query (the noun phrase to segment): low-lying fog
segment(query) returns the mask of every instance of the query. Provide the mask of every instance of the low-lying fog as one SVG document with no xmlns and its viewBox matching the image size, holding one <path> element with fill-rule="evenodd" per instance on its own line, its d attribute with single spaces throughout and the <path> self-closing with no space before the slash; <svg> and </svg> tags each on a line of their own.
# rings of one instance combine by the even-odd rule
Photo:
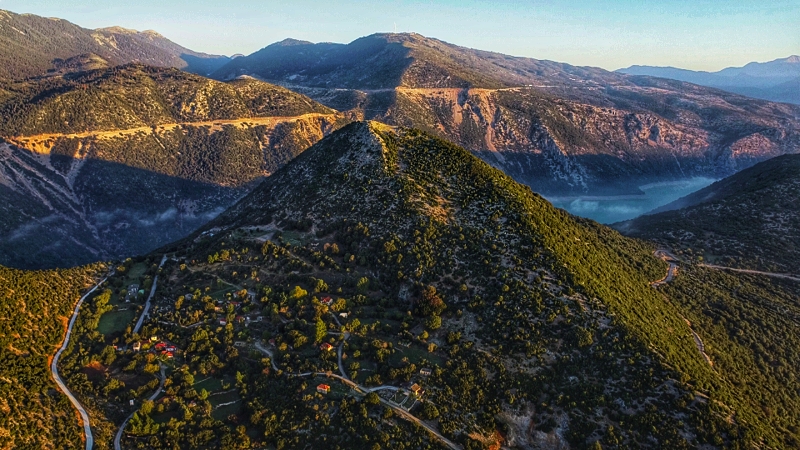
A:
<svg viewBox="0 0 800 450">
<path fill-rule="evenodd" d="M 634 218 L 703 188 L 713 183 L 715 179 L 699 177 L 689 179 L 649 184 L 639 187 L 645 193 L 641 195 L 607 196 L 556 197 L 547 198 L 554 206 L 564 209 L 575 215 L 588 218 L 604 224 L 608 224 Z"/>
</svg>

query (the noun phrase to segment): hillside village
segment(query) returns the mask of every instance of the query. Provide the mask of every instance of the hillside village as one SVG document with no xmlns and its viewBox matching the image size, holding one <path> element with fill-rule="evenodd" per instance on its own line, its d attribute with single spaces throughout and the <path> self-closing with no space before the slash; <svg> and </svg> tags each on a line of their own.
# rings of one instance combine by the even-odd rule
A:
<svg viewBox="0 0 800 450">
<path fill-rule="evenodd" d="M 118 442 L 126 448 L 167 448 L 179 443 L 200 448 L 217 440 L 229 448 L 274 447 L 351 448 L 354 442 L 369 448 L 487 448 L 510 442 L 611 445 L 655 439 L 685 448 L 714 438 L 695 425 L 707 415 L 728 440 L 743 424 L 726 424 L 707 397 L 720 390 L 694 343 L 691 330 L 649 284 L 663 277 L 667 266 L 652 257 L 653 250 L 634 241 L 618 241 L 626 259 L 602 252 L 603 240 L 622 238 L 595 228 L 582 228 L 538 197 L 456 147 L 414 130 L 393 129 L 377 124 L 355 124 L 323 141 L 274 177 L 236 209 L 162 253 L 123 261 L 103 291 L 82 310 L 77 337 L 60 364 L 71 386 L 101 426 L 93 427 L 97 442 Z M 686 355 L 679 370 L 693 374 L 693 387 L 675 382 L 681 376 L 652 358 L 632 332 L 619 325 L 621 309 L 610 302 L 637 298 L 638 314 L 650 316 L 635 333 L 648 333 L 673 355 Z M 630 271 L 628 277 L 598 282 L 603 266 L 629 264 L 633 260 L 648 273 Z M 554 262 L 563 245 L 586 252 Z M 125 304 L 128 289 L 136 283 L 147 294 Z M 483 189 L 467 184 L 460 173 L 470 173 L 490 187 Z M 369 184 L 378 199 L 352 203 Z M 626 294 L 616 301 L 600 286 L 611 286 Z M 340 183 L 336 196 L 323 196 L 332 181 Z M 554 229 L 556 234 L 535 234 L 535 229 Z M 403 189 L 405 197 L 386 194 L 393 189 Z M 321 200 L 299 203 L 292 196 Z M 304 177 L 316 181 L 298 188 Z M 417 228 L 407 225 L 430 220 Z"/>
</svg>

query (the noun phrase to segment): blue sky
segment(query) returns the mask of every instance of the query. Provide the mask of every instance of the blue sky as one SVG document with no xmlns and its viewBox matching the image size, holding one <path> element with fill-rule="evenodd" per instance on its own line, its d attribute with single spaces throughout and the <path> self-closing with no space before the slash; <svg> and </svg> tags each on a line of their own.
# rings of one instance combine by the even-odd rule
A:
<svg viewBox="0 0 800 450">
<path fill-rule="evenodd" d="M 349 42 L 356 38 L 376 32 L 397 31 L 412 31 L 459 45 L 515 55 L 614 69 L 634 64 L 674 66 L 698 70 L 717 70 L 754 61 L 766 61 L 800 53 L 800 0 L 663 0 L 659 1 L 611 0 L 494 0 L 452 0 L 322 1 L 300 0 L 268 1 L 244 0 L 219 1 L 189 0 L 0 0 L 0 9 L 66 19 L 88 28 L 116 25 L 140 30 L 153 29 L 180 44 L 197 51 L 226 54 L 240 53 L 249 54 L 273 42 L 289 37 L 313 41 Z"/>
</svg>

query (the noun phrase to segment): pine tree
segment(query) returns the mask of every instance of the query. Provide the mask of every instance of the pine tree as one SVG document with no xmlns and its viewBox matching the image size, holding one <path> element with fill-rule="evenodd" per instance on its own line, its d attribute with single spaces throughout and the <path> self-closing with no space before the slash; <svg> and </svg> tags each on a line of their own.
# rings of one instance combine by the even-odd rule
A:
<svg viewBox="0 0 800 450">
<path fill-rule="evenodd" d="M 327 327 L 322 319 L 318 319 L 315 325 L 315 342 L 320 343 L 324 339 L 327 334 Z"/>
</svg>

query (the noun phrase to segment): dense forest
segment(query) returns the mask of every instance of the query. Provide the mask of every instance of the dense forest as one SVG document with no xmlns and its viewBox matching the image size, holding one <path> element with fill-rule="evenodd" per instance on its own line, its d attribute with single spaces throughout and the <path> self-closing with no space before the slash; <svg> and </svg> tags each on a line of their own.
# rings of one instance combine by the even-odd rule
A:
<svg viewBox="0 0 800 450">
<path fill-rule="evenodd" d="M 664 293 L 684 312 L 685 316 L 701 334 L 706 350 L 714 364 L 715 376 L 728 385 L 729 395 L 738 397 L 741 403 L 740 409 L 730 411 L 742 419 L 752 423 L 761 422 L 770 428 L 759 431 L 773 436 L 765 443 L 770 447 L 795 448 L 800 445 L 800 386 L 796 363 L 800 357 L 800 341 L 797 329 L 800 324 L 800 283 L 747 274 L 734 274 L 711 269 L 684 265 L 675 281 L 664 288 Z"/>
<path fill-rule="evenodd" d="M 64 338 L 67 322 L 72 313 L 72 309 L 84 290 L 96 282 L 105 268 L 101 263 L 86 267 L 51 271 L 22 271 L 0 267 L 0 369 L 0 448 L 37 449 L 77 448 L 82 446 L 82 430 L 74 409 L 68 399 L 57 388 L 49 371 L 49 362 Z"/>
</svg>

